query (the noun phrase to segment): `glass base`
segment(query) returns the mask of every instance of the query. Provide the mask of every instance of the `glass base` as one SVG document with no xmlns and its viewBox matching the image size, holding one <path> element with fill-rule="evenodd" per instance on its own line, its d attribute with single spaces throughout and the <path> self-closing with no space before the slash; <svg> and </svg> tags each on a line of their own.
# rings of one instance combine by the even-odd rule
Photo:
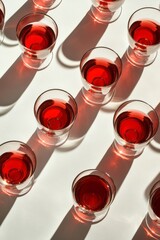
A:
<svg viewBox="0 0 160 240">
<path fill-rule="evenodd" d="M 42 10 L 51 10 L 55 8 L 59 5 L 60 5 L 60 4 L 62 0 L 53 0 L 55 1 L 51 0 L 44 0 L 46 1 L 42 0 L 33 0 L 33 2 L 37 8 L 41 9 Z"/>
<path fill-rule="evenodd" d="M 32 69 L 36 69 L 38 72 L 38 70 L 42 70 L 48 67 L 51 62 L 53 57 L 53 53 L 50 53 L 48 57 L 47 58 L 42 60 L 43 59 L 40 59 L 32 58 L 27 55 L 24 54 L 24 52 L 21 56 L 24 64 L 25 66 Z"/>
<path fill-rule="evenodd" d="M 94 7 L 92 4 L 91 9 L 91 11 L 93 15 L 93 16 L 98 22 L 107 23 L 111 23 L 117 20 L 120 16 L 122 11 L 122 7 L 120 7 L 117 11 L 113 12 L 108 11 L 97 8 L 99 7 Z"/>
<path fill-rule="evenodd" d="M 142 148 L 138 149 L 127 146 L 123 146 L 119 144 L 115 139 L 114 141 L 114 147 L 117 154 L 121 156 L 128 157 L 126 158 L 135 157 L 133 158 L 140 156 L 142 153 L 144 149 L 145 148 Z"/>
<path fill-rule="evenodd" d="M 146 220 L 146 224 L 148 228 L 151 232 L 152 234 L 156 236 L 160 236 L 160 223 L 156 223 L 155 221 L 150 218 L 149 214 L 147 214 L 145 220 Z"/>
<path fill-rule="evenodd" d="M 76 219 L 78 218 L 80 220 L 85 222 L 96 223 L 97 223 L 103 220 L 106 216 L 108 212 L 109 208 L 108 208 L 104 211 L 100 213 L 98 212 L 87 211 L 87 210 L 77 206 L 75 207 L 74 208 L 74 209 L 76 216 L 73 214 Z"/>
<path fill-rule="evenodd" d="M 148 56 L 144 56 L 141 52 L 141 55 L 139 51 L 139 53 L 134 50 L 130 47 L 128 47 L 126 54 L 126 56 L 129 62 L 133 65 L 141 67 L 149 66 L 151 64 L 155 61 L 157 54 L 157 52 Z"/>
<path fill-rule="evenodd" d="M 38 137 L 44 145 L 51 145 L 56 147 L 60 146 L 66 142 L 68 138 L 69 134 L 69 132 L 65 133 L 61 135 L 57 135 L 52 133 L 47 133 L 46 131 L 39 129 L 37 129 L 37 135 Z"/>
<path fill-rule="evenodd" d="M 95 93 L 90 90 L 86 90 L 85 88 L 82 88 L 82 93 L 84 98 L 87 103 L 95 105 L 102 105 L 102 106 L 106 104 L 111 101 L 112 98 L 114 93 L 113 91 L 110 92 L 106 95 L 104 95 L 100 93 Z"/>
<path fill-rule="evenodd" d="M 26 181 L 28 182 L 21 183 L 23 184 L 15 185 L 1 185 L 0 187 L 2 191 L 6 194 L 10 196 L 16 196 L 14 197 L 22 196 L 28 193 L 31 189 L 34 183 L 34 177 L 31 178 Z"/>
</svg>

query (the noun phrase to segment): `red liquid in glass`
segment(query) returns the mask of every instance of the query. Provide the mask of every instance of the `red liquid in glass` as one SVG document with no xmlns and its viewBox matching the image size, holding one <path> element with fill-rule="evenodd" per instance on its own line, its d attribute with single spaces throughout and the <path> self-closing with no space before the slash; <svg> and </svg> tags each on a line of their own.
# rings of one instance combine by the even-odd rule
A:
<svg viewBox="0 0 160 240">
<path fill-rule="evenodd" d="M 142 143 L 149 139 L 152 135 L 153 131 L 153 125 L 151 121 L 147 116 L 140 112 L 123 112 L 125 113 L 121 113 L 116 120 L 115 124 L 118 134 L 126 141 L 130 143 Z"/>
<path fill-rule="evenodd" d="M 19 39 L 22 45 L 23 45 L 27 48 L 33 50 L 41 50 L 49 48 L 50 46 L 54 44 L 55 40 L 55 34 L 53 30 L 49 27 L 44 25 L 30 24 L 28 25 L 26 25 L 21 31 L 19 37 Z"/>
<path fill-rule="evenodd" d="M 0 30 L 2 30 L 4 26 L 4 12 L 3 14 L 2 10 L 0 10 Z"/>
<path fill-rule="evenodd" d="M 28 178 L 32 175 L 33 171 L 33 167 L 31 159 L 25 154 L 18 152 L 7 152 L 0 156 L 0 175 L 2 179 L 6 182 L 10 184 L 18 184 L 22 183 Z"/>
<path fill-rule="evenodd" d="M 160 188 L 156 189 L 152 197 L 151 202 L 151 206 L 153 211 L 156 215 L 156 216 L 160 218 Z"/>
<path fill-rule="evenodd" d="M 37 114 L 38 119 L 41 124 L 47 128 L 53 130 L 59 130 L 65 128 L 70 125 L 74 118 L 74 113 L 72 107 L 67 103 L 62 101 L 56 100 L 48 100 L 44 102 L 43 102 L 38 109 Z"/>
<path fill-rule="evenodd" d="M 115 82 L 118 78 L 118 70 L 116 65 L 106 60 L 97 58 L 98 59 L 93 59 L 86 62 L 82 69 L 82 74 L 85 79 L 91 84 L 95 86 L 103 87 L 104 86 L 108 86 Z"/>
<path fill-rule="evenodd" d="M 88 210 L 97 211 L 98 211 L 102 210 L 105 206 L 109 204 L 111 200 L 111 191 L 110 187 L 106 181 L 100 177 L 95 175 L 88 175 L 90 176 L 85 176 L 78 180 L 75 185 L 74 188 L 74 192 L 75 198 L 78 204 Z"/>
<path fill-rule="evenodd" d="M 152 45 L 159 44 L 160 42 L 160 26 L 154 22 L 149 20 L 144 20 L 140 21 L 137 21 L 132 24 L 129 30 L 130 34 L 135 41 L 141 44 L 148 45 Z"/>
</svg>

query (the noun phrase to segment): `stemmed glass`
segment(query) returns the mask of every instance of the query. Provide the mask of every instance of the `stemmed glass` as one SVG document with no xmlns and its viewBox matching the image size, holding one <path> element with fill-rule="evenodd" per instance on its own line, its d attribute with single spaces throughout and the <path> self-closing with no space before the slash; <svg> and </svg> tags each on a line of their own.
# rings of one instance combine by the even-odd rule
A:
<svg viewBox="0 0 160 240">
<path fill-rule="evenodd" d="M 101 46 L 90 49 L 82 56 L 80 63 L 80 68 L 82 80 L 83 85 L 82 92 L 86 101 L 92 104 L 103 105 L 109 102 L 113 96 L 115 89 L 116 84 L 121 74 L 122 68 L 122 62 L 118 54 L 113 50 L 109 48 Z"/>
<path fill-rule="evenodd" d="M 30 147 L 26 144 L 22 142 L 13 140 L 15 141 L 9 141 L 4 143 L 0 145 L 0 187 L 2 191 L 8 195 L 13 196 L 20 196 L 25 194 L 30 190 L 33 185 L 34 181 L 34 174 L 36 167 L 36 157 L 34 153 Z"/>
<path fill-rule="evenodd" d="M 139 156 L 147 145 L 152 140 L 158 129 L 159 125 L 159 119 L 157 114 L 155 110 L 147 103 L 143 101 L 139 100 L 131 100 L 125 102 L 119 106 L 117 110 L 115 112 L 113 119 L 114 130 L 115 136 L 114 145 L 117 152 L 118 153 L 124 156 L 133 157 Z"/>
<path fill-rule="evenodd" d="M 95 169 L 87 169 L 77 175 L 74 180 L 72 184 L 72 194 L 74 202 L 74 207 L 75 213 L 78 217 L 80 219 L 84 221 L 95 223 L 101 221 L 106 215 L 114 199 L 116 192 L 116 188 L 113 180 L 109 174 Z"/>
<path fill-rule="evenodd" d="M 49 16 L 45 14 L 36 12 L 35 13 L 31 13 L 21 18 L 18 24 L 17 25 L 16 32 L 20 47 L 21 47 L 22 51 L 22 59 L 25 65 L 30 68 L 40 70 L 46 68 L 50 63 L 52 59 L 52 51 L 55 45 L 58 34 L 58 28 L 56 22 Z"/>
<path fill-rule="evenodd" d="M 38 127 L 37 132 L 38 136 L 44 144 L 52 145 L 57 147 L 58 146 L 62 145 L 67 139 L 69 135 L 70 130 L 75 121 L 77 115 L 78 107 L 77 109 L 77 104 L 75 100 L 72 95 L 65 91 L 60 89 L 51 89 L 42 93 L 37 99 L 34 106 L 34 112 Z"/>
<path fill-rule="evenodd" d="M 160 46 L 160 10 L 152 7 L 147 7 L 139 9 L 133 13 L 129 19 L 128 24 L 128 33 L 129 45 L 130 45 L 127 51 L 127 56 L 130 62 L 136 65 L 144 67 L 149 65 L 153 63 L 157 55 L 158 50 Z"/>
</svg>

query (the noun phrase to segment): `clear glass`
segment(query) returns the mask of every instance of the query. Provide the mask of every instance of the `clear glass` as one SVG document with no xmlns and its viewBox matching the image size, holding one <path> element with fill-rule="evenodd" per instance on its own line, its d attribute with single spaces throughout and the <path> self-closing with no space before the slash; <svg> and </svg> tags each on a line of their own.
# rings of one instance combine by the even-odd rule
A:
<svg viewBox="0 0 160 240">
<path fill-rule="evenodd" d="M 34 181 L 34 174 L 36 167 L 36 158 L 34 153 L 30 147 L 26 144 L 22 142 L 18 141 L 9 141 L 0 145 L 0 187 L 2 191 L 8 195 L 13 196 L 20 196 L 25 194 L 30 190 L 33 185 Z"/>
<path fill-rule="evenodd" d="M 80 68 L 83 86 L 82 91 L 84 97 L 87 101 L 88 102 L 92 104 L 102 105 L 106 104 L 110 101 L 113 96 L 115 89 L 116 84 L 121 74 L 122 68 L 122 62 L 119 56 L 116 52 L 109 48 L 103 47 L 96 47 L 87 51 L 83 56 L 80 62 Z M 97 68 L 95 64 L 96 61 L 101 62 L 99 65 L 102 68 L 98 71 L 101 73 L 96 74 L 96 69 L 94 73 L 94 66 Z M 87 82 L 86 76 L 91 70 L 93 75 L 91 84 L 88 80 Z M 87 74 L 85 74 L 84 68 L 85 70 L 88 63 L 88 65 L 93 65 L 92 67 L 87 69 Z M 93 82 L 97 82 L 96 81 L 102 82 L 101 86 L 99 83 L 95 85 Z M 110 82 L 111 76 L 115 76 L 114 77 Z M 108 65 L 111 63 L 112 67 Z M 106 84 L 105 81 L 110 83 Z M 94 63 L 94 65 L 90 63 L 90 62 Z M 116 75 L 115 73 L 116 70 Z"/>
<path fill-rule="evenodd" d="M 121 13 L 122 9 L 122 4 L 123 4 L 125 0 L 92 0 L 92 2 L 91 11 L 95 19 L 100 22 L 106 22 L 110 23 L 116 21 L 119 17 Z"/>
<path fill-rule="evenodd" d="M 77 104 L 75 100 L 72 95 L 65 91 L 60 89 L 51 89 L 42 93 L 37 99 L 34 106 L 34 112 L 38 125 L 37 134 L 43 143 L 50 145 L 59 146 L 63 144 L 67 139 L 69 135 L 69 132 L 76 118 L 78 109 Z M 42 105 L 43 104 L 48 101 L 53 102 L 58 102 L 61 104 L 57 107 L 56 108 L 57 114 L 56 116 L 54 112 L 54 108 L 50 107 L 51 110 L 52 108 L 52 113 L 51 111 L 47 125 L 47 127 L 40 119 L 39 114 L 39 110 Z M 50 124 L 52 124 L 52 122 L 56 122 L 57 124 L 61 125 L 61 122 L 63 122 L 63 112 L 61 115 L 61 107 L 58 107 L 62 104 L 61 103 L 66 106 L 68 105 L 70 107 L 72 116 L 70 121 L 69 122 L 65 127 L 54 129 L 50 127 Z M 47 105 L 46 105 L 47 107 L 42 110 L 48 111 L 45 110 L 49 109 Z M 65 111 L 64 108 L 63 111 Z"/>
<path fill-rule="evenodd" d="M 58 35 L 58 28 L 56 22 L 49 16 L 45 14 L 41 13 L 37 13 L 35 12 L 22 17 L 17 25 L 16 32 L 18 41 L 20 46 L 22 50 L 22 59 L 25 65 L 30 68 L 38 70 L 41 70 L 45 68 L 49 65 L 52 60 L 52 56 L 53 56 L 52 52 L 56 42 Z M 38 28 L 38 31 L 36 29 L 34 28 Z M 38 36 L 36 35 L 37 33 L 38 32 Z"/>
<path fill-rule="evenodd" d="M 0 0 L 0 45 L 3 41 L 4 37 L 4 32 L 5 18 L 5 8 L 4 3 Z"/>
<path fill-rule="evenodd" d="M 39 8 L 43 10 L 50 10 L 55 8 L 60 4 L 62 0 L 33 0 L 34 4 Z"/>
<path fill-rule="evenodd" d="M 152 233 L 153 234 L 157 236 L 160 236 L 160 181 L 159 181 L 155 183 L 150 192 L 148 204 L 148 214 L 146 216 L 146 223 L 149 229 Z"/>
<path fill-rule="evenodd" d="M 116 192 L 116 188 L 114 183 L 112 179 L 108 174 L 95 169 L 89 169 L 84 171 L 77 175 L 72 184 L 72 194 L 74 202 L 75 218 L 84 221 L 95 223 L 96 223 L 102 220 L 107 214 L 111 204 L 113 202 Z"/>
<path fill-rule="evenodd" d="M 160 10 L 155 8 L 149 7 L 145 7 L 147 8 L 142 8 L 134 12 L 129 19 L 128 24 L 128 33 L 129 47 L 127 51 L 127 55 L 128 59 L 132 64 L 144 67 L 149 65 L 153 63 L 157 55 L 157 52 L 160 46 Z M 136 29 L 134 34 L 134 36 L 132 32 L 131 34 L 134 24 Z M 141 38 L 137 36 L 141 34 Z M 147 23 L 142 23 L 142 21 L 144 21 Z M 150 23 L 149 24 L 146 22 L 150 21 Z M 157 31 L 157 37 L 155 34 Z M 154 40 L 157 39 L 156 41 Z"/>
<path fill-rule="evenodd" d="M 137 100 L 131 100 L 125 102 L 121 105 L 117 109 L 114 114 L 113 120 L 114 132 L 115 136 L 114 145 L 117 152 L 121 155 L 127 156 L 131 156 L 135 157 L 140 155 L 143 151 L 147 144 L 152 140 L 158 129 L 159 125 L 159 120 L 158 116 L 156 112 L 150 105 L 143 101 Z M 124 136 L 128 136 L 127 137 L 128 138 L 133 140 L 129 141 L 125 139 L 126 137 L 122 137 L 119 132 L 118 129 L 120 129 L 120 121 L 117 119 L 123 119 L 123 125 L 122 124 L 121 127 L 121 132 L 123 131 Z M 138 140 L 136 139 L 142 136 L 144 137 Z M 130 118 L 130 122 L 126 122 L 129 120 Z"/>
</svg>

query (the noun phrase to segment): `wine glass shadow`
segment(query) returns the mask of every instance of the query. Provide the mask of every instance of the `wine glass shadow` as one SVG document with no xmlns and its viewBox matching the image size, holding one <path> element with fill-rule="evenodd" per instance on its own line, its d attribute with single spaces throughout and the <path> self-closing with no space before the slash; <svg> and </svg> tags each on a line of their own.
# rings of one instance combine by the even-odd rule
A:
<svg viewBox="0 0 160 240">
<path fill-rule="evenodd" d="M 155 237 L 148 228 L 146 223 L 146 219 L 145 221 L 147 215 L 147 211 L 146 213 L 146 215 L 143 219 L 140 225 L 132 239 L 133 240 L 155 240 L 153 239 L 159 240 L 159 239 L 156 235 Z M 149 197 L 149 194 L 151 189 L 156 182 L 160 180 L 160 173 L 158 173 L 152 181 L 147 187 L 145 190 L 144 194 L 145 196 L 146 201 L 148 201 Z"/>
<path fill-rule="evenodd" d="M 32 0 L 28 0 L 5 22 L 4 31 L 4 37 L 3 44 L 7 46 L 14 46 L 18 44 L 17 38 L 16 35 L 16 27 L 20 19 L 25 15 L 31 12 L 39 11 L 39 10 L 34 4 Z M 44 10 L 43 11 L 45 13 L 48 11 Z M 40 11 L 42 12 L 42 10 Z"/>
<path fill-rule="evenodd" d="M 91 227 L 91 223 L 82 221 L 77 218 L 76 217 L 74 213 L 74 209 L 72 206 L 71 208 L 68 212 L 59 226 L 54 234 L 51 238 L 50 240 L 76 240 L 84 240 L 89 231 L 90 227 Z"/>
<path fill-rule="evenodd" d="M 114 143 L 112 143 L 97 166 L 96 169 L 107 173 L 110 175 L 114 182 L 116 188 L 116 192 L 117 192 L 122 184 L 128 173 L 132 165 L 134 158 L 135 157 L 130 156 L 126 157 L 119 154 L 117 152 L 114 146 Z"/>
<path fill-rule="evenodd" d="M 37 132 L 36 130 L 28 141 L 27 143 L 33 151 L 34 152 L 36 156 L 37 162 L 36 168 L 34 176 L 35 180 L 36 180 L 42 171 L 49 160 L 54 151 L 54 146 L 45 144 L 38 138 Z"/>
<path fill-rule="evenodd" d="M 158 104 L 155 108 L 156 111 L 159 119 L 159 127 L 155 135 L 153 140 L 151 141 L 149 145 L 152 150 L 158 152 L 160 152 L 160 103 L 158 103 Z"/>
<path fill-rule="evenodd" d="M 77 26 L 71 33 L 64 41 L 60 46 L 57 52 L 57 58 L 60 63 L 64 66 L 69 67 L 77 67 L 83 55 L 87 50 L 92 48 L 96 46 L 98 42 L 106 30 L 108 26 L 108 23 L 100 23 L 94 19 L 92 15 L 91 10 L 89 10 L 81 21 Z"/>
<path fill-rule="evenodd" d="M 140 79 L 144 69 L 144 67 L 139 67 L 135 65 L 131 64 L 127 58 L 127 50 L 123 55 L 121 59 L 122 61 L 122 72 L 120 77 L 116 85 L 115 92 L 113 97 L 111 101 L 111 105 L 109 104 L 103 107 L 102 110 L 105 111 L 113 111 L 123 102 L 127 100 L 136 86 L 139 80 Z"/>
<path fill-rule="evenodd" d="M 78 108 L 78 113 L 75 121 L 74 124 L 71 129 L 70 132 L 69 136 L 66 142 L 56 150 L 62 151 L 73 150 L 71 149 L 75 148 L 80 145 L 88 131 L 92 125 L 97 116 L 100 109 L 100 106 L 93 105 L 86 102 L 83 96 L 82 89 L 81 89 L 75 98 Z"/>
<path fill-rule="evenodd" d="M 34 77 L 36 73 L 36 70 L 27 68 L 24 64 L 21 58 L 21 56 L 19 56 L 16 60 L 11 66 L 0 79 L 0 115 L 3 115 L 10 111 L 22 94 L 31 82 Z"/>
</svg>

